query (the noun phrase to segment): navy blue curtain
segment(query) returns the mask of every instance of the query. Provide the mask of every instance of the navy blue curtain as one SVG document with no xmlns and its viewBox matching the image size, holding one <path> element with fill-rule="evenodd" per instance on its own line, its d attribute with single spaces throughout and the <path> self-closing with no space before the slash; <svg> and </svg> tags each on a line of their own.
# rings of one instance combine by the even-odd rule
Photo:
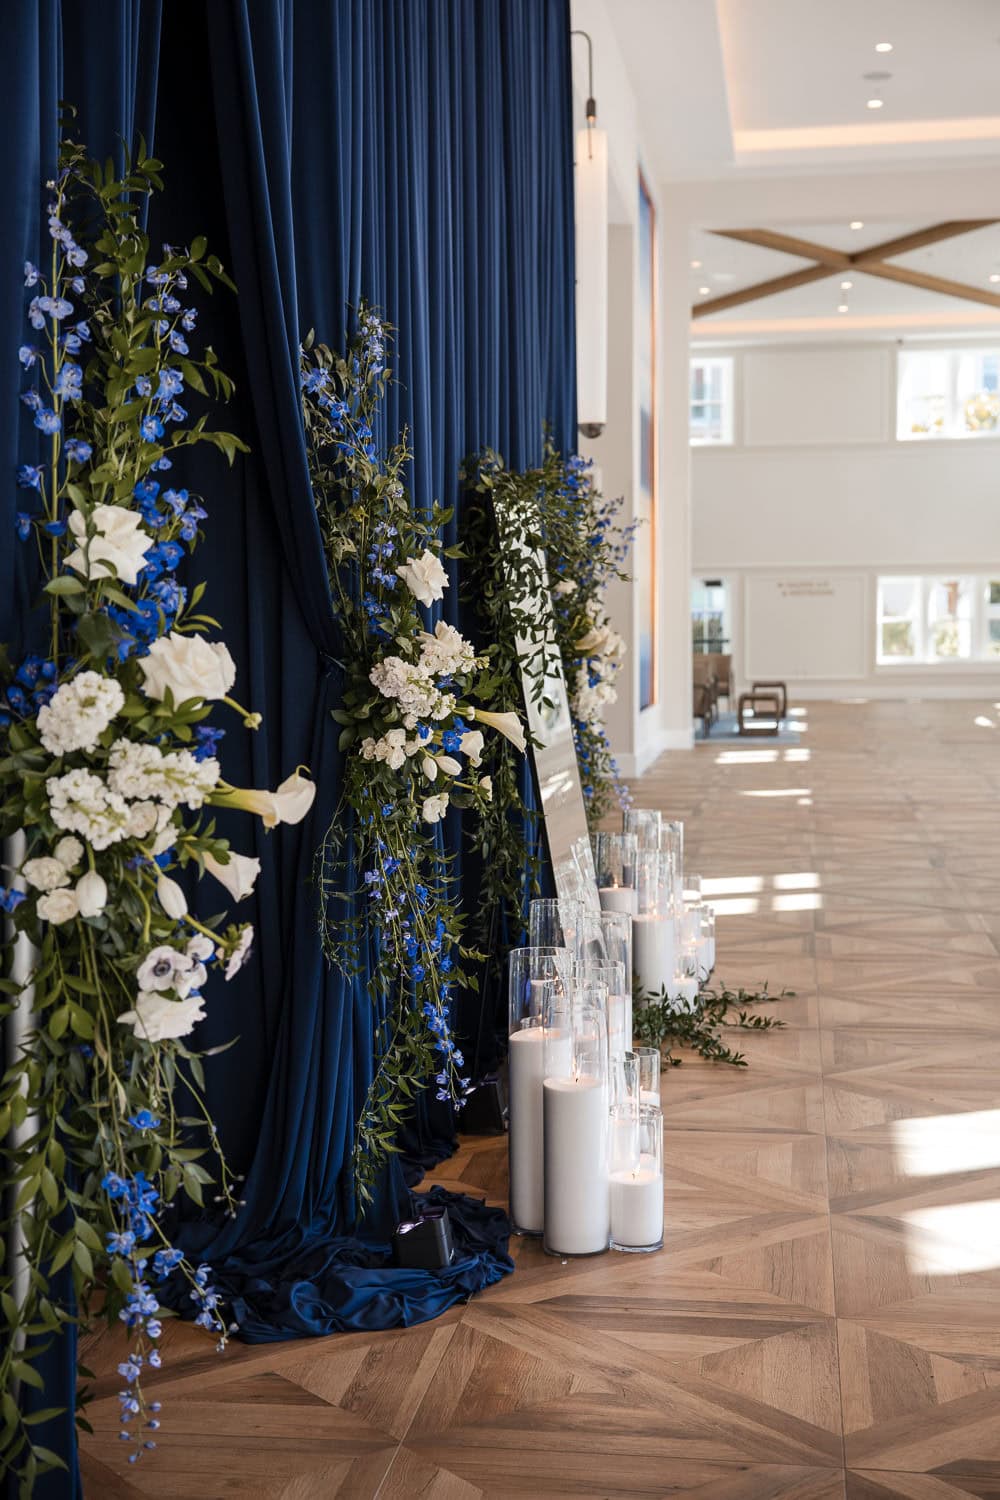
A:
<svg viewBox="0 0 1000 1500">
<path fill-rule="evenodd" d="M 259 932 L 254 965 L 234 984 L 212 993 L 200 1043 L 241 1040 L 209 1067 L 210 1100 L 228 1156 L 247 1174 L 244 1212 L 222 1231 L 205 1219 L 182 1226 L 191 1248 L 212 1259 L 241 1316 L 245 1337 L 264 1339 L 421 1320 L 504 1273 L 504 1219 L 454 1202 L 463 1257 L 444 1277 L 387 1269 L 380 1245 L 407 1201 L 398 1164 L 388 1170 L 363 1242 L 349 1237 L 353 1211 L 346 1171 L 356 1113 L 371 1075 L 371 1005 L 362 976 L 349 982 L 323 964 L 310 876 L 313 852 L 336 807 L 340 767 L 329 709 L 337 703 L 336 638 L 308 480 L 298 403 L 296 349 L 307 328 L 337 346 L 360 299 L 376 304 L 399 330 L 386 432 L 408 425 L 415 453 L 412 482 L 416 504 L 455 500 L 460 459 L 488 444 L 518 467 L 539 461 L 545 422 L 564 451 L 574 442 L 572 138 L 568 0 L 171 0 L 105 0 L 85 6 L 44 0 L 11 8 L 0 67 L 9 124 L 0 141 L 8 210 L 0 258 L 0 332 L 11 357 L 0 361 L 0 438 L 6 475 L 26 451 L 17 442 L 16 350 L 24 314 L 19 265 L 38 248 L 42 180 L 52 168 L 59 96 L 80 104 L 82 138 L 101 156 L 141 128 L 166 164 L 167 191 L 151 225 L 168 240 L 204 230 L 240 285 L 238 300 L 218 293 L 206 320 L 222 364 L 238 379 L 238 393 L 223 422 L 251 442 L 252 454 L 229 472 L 216 455 L 194 457 L 183 481 L 206 494 L 208 539 L 194 561 L 239 667 L 238 694 L 265 715 L 257 736 L 231 728 L 222 749 L 230 780 L 272 787 L 298 763 L 309 764 L 320 788 L 310 820 L 267 836 L 234 825 L 235 846 L 260 855 L 264 869 L 248 912 Z M 27 601 L 14 548 L 1 546 L 0 639 L 17 640 Z M 11 537 L 16 497 L 8 477 L 0 523 Z M 450 1134 L 451 1121 L 424 1117 L 425 1133 Z M 41 1440 L 70 1452 L 68 1427 Z M 456 618 L 457 577 L 444 606 Z M 65 1341 L 62 1395 L 71 1391 Z"/>
</svg>

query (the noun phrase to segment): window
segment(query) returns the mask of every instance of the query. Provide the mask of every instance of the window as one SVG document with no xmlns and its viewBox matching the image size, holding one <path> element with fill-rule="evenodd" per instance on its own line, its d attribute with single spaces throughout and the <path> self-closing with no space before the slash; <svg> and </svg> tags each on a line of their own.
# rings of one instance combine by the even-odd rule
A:
<svg viewBox="0 0 1000 1500">
<path fill-rule="evenodd" d="M 968 348 L 900 352 L 898 367 L 897 434 L 898 440 L 923 440 L 937 437 L 970 438 L 992 435 L 1000 437 L 1000 350 Z"/>
<path fill-rule="evenodd" d="M 693 582 L 691 608 L 693 649 L 697 652 L 725 652 L 729 645 L 726 617 L 726 587 L 723 579 L 702 579 Z M 998 626 L 1000 626 L 1000 603 L 998 603 Z"/>
<path fill-rule="evenodd" d="M 697 357 L 690 361 L 690 441 L 694 444 L 733 444 L 733 359 L 723 357 L 703 358 Z"/>
<path fill-rule="evenodd" d="M 880 666 L 908 663 L 927 665 L 946 665 L 953 662 L 992 661 L 1000 658 L 1000 578 L 942 575 L 930 577 L 891 576 L 878 579 L 877 660 Z"/>
</svg>

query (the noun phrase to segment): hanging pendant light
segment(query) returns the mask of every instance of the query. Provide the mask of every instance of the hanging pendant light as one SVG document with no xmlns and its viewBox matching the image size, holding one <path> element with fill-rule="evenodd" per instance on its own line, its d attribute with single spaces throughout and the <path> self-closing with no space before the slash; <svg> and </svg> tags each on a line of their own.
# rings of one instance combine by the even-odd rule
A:
<svg viewBox="0 0 1000 1500">
<path fill-rule="evenodd" d="M 573 32 L 586 38 L 588 45 L 588 92 L 585 127 L 577 133 L 575 155 L 576 350 L 578 427 L 587 438 L 600 436 L 607 419 L 608 319 L 608 146 L 606 133 L 597 127 L 596 102 L 593 93 L 593 50 L 590 36 L 585 32 Z"/>
</svg>

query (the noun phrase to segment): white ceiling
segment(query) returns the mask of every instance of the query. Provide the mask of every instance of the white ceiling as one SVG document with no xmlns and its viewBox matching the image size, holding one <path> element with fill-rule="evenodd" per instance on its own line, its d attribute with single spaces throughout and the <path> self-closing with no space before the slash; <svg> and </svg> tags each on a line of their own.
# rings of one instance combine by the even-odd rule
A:
<svg viewBox="0 0 1000 1500">
<path fill-rule="evenodd" d="M 620 48 L 638 97 L 644 134 L 664 179 L 719 176 L 738 168 L 831 169 L 927 159 L 1000 155 L 1000 3 L 996 0 L 791 0 L 610 0 L 609 6 Z M 887 71 L 893 76 L 877 85 L 864 79 L 870 71 Z M 885 99 L 882 110 L 867 110 L 866 99 L 877 95 Z M 891 54 L 875 53 L 879 40 L 893 43 Z"/>
</svg>

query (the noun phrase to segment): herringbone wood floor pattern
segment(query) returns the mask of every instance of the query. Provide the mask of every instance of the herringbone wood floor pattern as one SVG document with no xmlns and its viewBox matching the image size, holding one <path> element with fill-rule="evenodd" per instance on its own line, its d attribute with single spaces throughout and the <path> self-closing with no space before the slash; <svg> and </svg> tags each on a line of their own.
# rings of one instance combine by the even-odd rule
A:
<svg viewBox="0 0 1000 1500">
<path fill-rule="evenodd" d="M 410 1332 L 236 1349 L 219 1360 L 186 1328 L 172 1328 L 162 1381 L 164 1432 L 160 1452 L 130 1470 L 116 1441 L 114 1374 L 101 1376 L 83 1457 L 87 1499 L 406 1500 L 693 1496 L 701 1500 L 944 1500 L 1000 1497 L 1000 746 L 1000 715 L 990 706 L 956 703 L 810 706 L 798 748 L 705 746 L 664 757 L 637 788 L 638 801 L 686 819 L 689 867 L 716 881 L 721 906 L 719 972 L 726 982 L 794 987 L 798 997 L 780 1006 L 787 1030 L 746 1038 L 746 1073 L 686 1061 L 665 1079 L 667 1236 L 660 1254 L 558 1263 L 527 1241 L 515 1244 L 518 1273 L 468 1306 Z M 503 1140 L 466 1140 L 436 1180 L 504 1202 L 506 1162 Z M 112 1369 L 118 1346 L 88 1355 Z"/>
</svg>

